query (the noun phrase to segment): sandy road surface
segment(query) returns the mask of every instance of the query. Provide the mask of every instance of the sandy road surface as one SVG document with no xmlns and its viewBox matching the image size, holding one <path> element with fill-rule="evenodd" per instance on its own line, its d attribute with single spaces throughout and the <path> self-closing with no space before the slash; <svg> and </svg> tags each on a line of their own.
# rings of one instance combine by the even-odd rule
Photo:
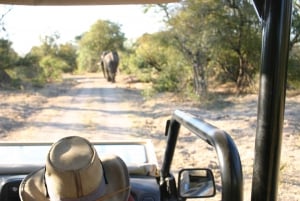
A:
<svg viewBox="0 0 300 201">
<path fill-rule="evenodd" d="M 47 102 L 40 107 L 38 112 L 27 119 L 25 126 L 10 133 L 2 140 L 35 141 L 56 141 L 64 136 L 75 135 L 80 135 L 92 140 L 117 139 L 126 139 L 133 138 L 134 131 L 131 120 L 128 116 L 134 114 L 130 109 L 130 98 L 135 96 L 137 91 L 118 87 L 117 84 L 108 83 L 105 79 L 95 74 L 94 76 L 72 76 L 72 81 L 77 83 L 73 88 L 66 89 L 65 93 L 55 97 L 51 97 Z"/>
</svg>

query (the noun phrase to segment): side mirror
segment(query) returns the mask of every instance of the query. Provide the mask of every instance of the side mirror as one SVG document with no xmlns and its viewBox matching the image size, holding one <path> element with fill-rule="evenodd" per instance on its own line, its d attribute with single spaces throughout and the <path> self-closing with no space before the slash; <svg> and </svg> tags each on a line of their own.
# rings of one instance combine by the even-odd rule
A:
<svg viewBox="0 0 300 201">
<path fill-rule="evenodd" d="M 209 169 L 204 169 L 195 168 L 191 169 L 184 169 L 180 170 L 178 182 L 179 182 L 178 188 L 179 196 L 183 198 L 198 198 L 211 197 L 215 196 L 216 192 L 214 177 L 212 171 Z"/>
</svg>

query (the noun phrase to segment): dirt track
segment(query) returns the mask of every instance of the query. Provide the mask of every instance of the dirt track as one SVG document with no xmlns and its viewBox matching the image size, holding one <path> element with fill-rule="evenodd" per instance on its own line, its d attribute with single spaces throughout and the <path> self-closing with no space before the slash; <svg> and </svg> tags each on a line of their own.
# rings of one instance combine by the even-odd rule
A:
<svg viewBox="0 0 300 201">
<path fill-rule="evenodd" d="M 101 75 L 93 74 L 92 75 L 66 76 L 63 84 L 49 85 L 43 89 L 19 91 L 0 91 L 0 141 L 55 141 L 66 135 L 80 135 L 92 140 L 140 138 L 152 139 L 160 163 L 164 153 L 166 139 L 164 135 L 165 123 L 175 109 L 182 109 L 193 113 L 208 122 L 228 132 L 234 140 L 238 148 L 243 166 L 244 182 L 244 201 L 250 200 L 251 179 L 254 154 L 254 143 L 256 128 L 257 95 L 249 95 L 242 97 L 225 97 L 220 101 L 212 103 L 208 106 L 200 106 L 194 103 L 181 103 L 173 94 L 161 94 L 149 100 L 144 100 L 140 93 L 144 86 L 139 83 L 131 83 L 128 77 L 119 76 L 115 84 L 106 82 Z M 300 199 L 300 95 L 287 98 L 283 135 L 283 139 L 278 200 L 283 201 L 296 201 Z M 184 167 L 209 167 L 214 170 L 215 176 L 219 178 L 218 163 L 214 150 L 205 143 L 186 130 L 182 127 L 177 146 L 173 168 L 176 169 Z M 211 200 L 221 200 L 219 191 L 217 197 Z"/>
<path fill-rule="evenodd" d="M 74 76 L 72 78 L 66 78 L 66 80 L 70 79 L 70 83 L 76 83 L 70 88 L 62 88 L 62 93 L 58 92 L 57 96 L 52 96 L 51 92 L 55 94 L 55 86 L 48 86 L 45 90 L 49 91 L 45 93 L 49 96 L 46 103 L 41 105 L 35 109 L 35 114 L 24 120 L 24 127 L 10 132 L 2 140 L 35 141 L 55 141 L 64 136 L 75 135 L 81 135 L 92 140 L 117 139 L 125 139 L 132 138 L 135 132 L 131 129 L 132 125 L 131 118 L 127 117 L 136 114 L 134 110 L 130 111 L 130 105 L 136 103 L 129 99 L 136 98 L 138 91 L 122 88 L 118 88 L 117 84 L 107 83 L 102 77 L 95 75 L 93 76 Z M 35 101 L 33 95 L 27 98 Z M 28 106 L 31 100 L 27 100 Z M 40 96 L 40 93 L 35 96 Z"/>
</svg>

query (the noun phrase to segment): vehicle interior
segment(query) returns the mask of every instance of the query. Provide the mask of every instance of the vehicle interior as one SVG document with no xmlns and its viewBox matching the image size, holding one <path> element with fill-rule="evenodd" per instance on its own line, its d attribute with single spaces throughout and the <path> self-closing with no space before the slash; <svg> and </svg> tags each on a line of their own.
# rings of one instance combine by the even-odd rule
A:
<svg viewBox="0 0 300 201">
<path fill-rule="evenodd" d="M 131 178 L 132 192 L 136 201 L 150 201 L 183 200 L 190 198 L 202 198 L 213 197 L 216 191 L 212 173 L 208 168 L 198 169 L 200 168 L 180 170 L 179 182 L 171 171 L 171 166 L 180 128 L 185 127 L 212 147 L 216 151 L 220 166 L 222 185 L 222 201 L 239 201 L 251 199 L 243 197 L 243 178 L 242 167 L 239 154 L 236 146 L 230 135 L 223 130 L 205 122 L 191 114 L 176 109 L 166 124 L 166 147 L 162 167 L 158 167 L 152 145 L 147 141 L 103 142 L 95 142 L 96 149 L 106 152 L 117 150 L 128 166 Z M 254 0 L 253 5 L 262 24 L 263 33 L 260 74 L 260 84 L 258 100 L 257 129 L 255 145 L 255 156 L 251 200 L 256 201 L 266 201 L 277 200 L 279 169 L 281 149 L 281 141 L 285 103 L 287 65 L 292 6 L 292 0 L 267 1 L 263 0 Z M 49 148 L 50 144 L 34 144 L 2 143 L 0 147 L 0 186 L 1 191 L 0 196 L 0 201 L 12 201 L 19 200 L 18 193 L 18 185 L 24 176 L 39 167 L 43 166 L 43 160 L 40 156 L 45 154 Z M 0 0 L 0 4 L 33 5 L 91 5 L 124 4 L 153 4 L 175 2 L 171 0 Z M 184 181 L 186 172 L 191 181 Z M 8 150 L 11 154 L 9 158 L 4 155 Z M 181 190 L 188 183 L 190 188 Z M 26 161 L 21 160 L 26 157 Z M 139 153 L 137 158 L 136 153 Z"/>
<path fill-rule="evenodd" d="M 130 180 L 132 188 L 132 196 L 137 200 L 151 199 L 152 200 L 159 200 L 159 190 L 157 184 L 156 177 L 158 177 L 158 168 L 157 161 L 152 143 L 148 140 L 133 141 L 116 141 L 92 142 L 97 152 L 103 154 L 115 154 L 122 158 L 128 168 L 130 176 Z M 34 171 L 43 167 L 45 163 L 45 158 L 52 144 L 53 143 L 0 143 L 1 154 L 0 171 L 1 172 L 0 179 L 1 183 L 0 190 L 1 188 L 0 200 L 20 200 L 18 191 L 20 183 L 24 178 L 25 176 Z M 10 157 L 5 156 L 8 150 L 10 153 Z"/>
</svg>

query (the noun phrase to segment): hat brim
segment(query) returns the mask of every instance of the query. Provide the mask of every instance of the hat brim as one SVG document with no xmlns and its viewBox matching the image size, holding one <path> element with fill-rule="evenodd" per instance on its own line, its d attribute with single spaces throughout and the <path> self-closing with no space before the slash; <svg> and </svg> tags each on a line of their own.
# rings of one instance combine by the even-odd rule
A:
<svg viewBox="0 0 300 201">
<path fill-rule="evenodd" d="M 129 196 L 130 188 L 129 175 L 126 164 L 124 163 L 122 159 L 117 156 L 111 155 L 112 156 L 107 156 L 102 158 L 102 162 L 104 170 L 105 175 L 108 183 L 107 186 L 106 191 L 104 196 L 99 199 L 98 200 L 98 201 L 102 200 L 117 201 L 127 201 L 127 200 Z"/>
<path fill-rule="evenodd" d="M 47 191 L 44 180 L 45 170 L 45 168 L 42 168 L 26 176 L 21 183 L 19 188 L 19 192 L 21 200 L 26 201 L 37 201 L 35 200 L 44 201 L 49 201 L 49 199 L 47 197 Z"/>
<path fill-rule="evenodd" d="M 107 156 L 102 158 L 102 163 L 106 178 L 108 183 L 105 184 L 105 188 L 104 195 L 98 198 L 94 201 L 120 201 L 120 200 L 124 201 L 128 200 L 130 188 L 129 177 L 128 171 L 126 165 L 120 157 L 114 155 L 110 155 L 112 156 Z M 51 199 L 46 195 L 48 195 L 46 186 L 45 181 L 45 167 L 30 174 L 24 178 L 20 185 L 20 189 L 19 191 L 21 201 L 48 201 Z"/>
</svg>

